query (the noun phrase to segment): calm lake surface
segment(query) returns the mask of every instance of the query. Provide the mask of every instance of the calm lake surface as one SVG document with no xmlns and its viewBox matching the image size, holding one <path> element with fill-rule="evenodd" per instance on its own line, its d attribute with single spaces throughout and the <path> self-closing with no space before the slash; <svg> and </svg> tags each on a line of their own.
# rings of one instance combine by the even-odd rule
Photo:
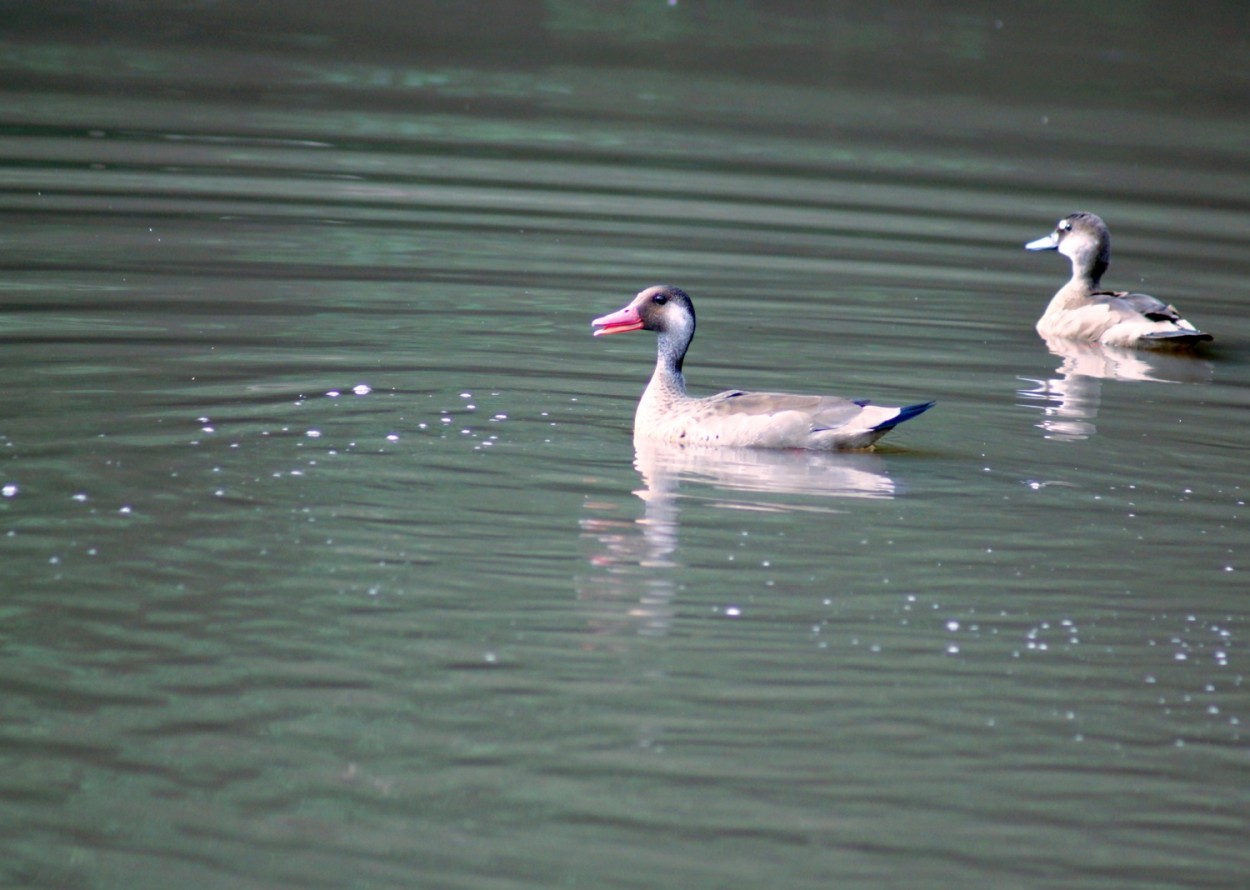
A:
<svg viewBox="0 0 1250 890">
<path fill-rule="evenodd" d="M 209 4 L 11 4 L 0 19 L 0 885 L 36 888 L 397 888 L 1236 887 L 1250 880 L 1249 414 L 1250 6 L 1193 5 L 692 3 L 374 3 L 367 17 L 330 3 Z M 629 427 L 656 348 L 651 334 L 593 340 L 588 323 L 658 281 L 689 289 L 702 322 L 685 370 L 696 393 L 738 387 L 939 403 L 868 455 L 634 450 Z M 1153 292 L 1217 338 L 1204 354 L 1170 358 L 1046 346 L 1032 326 L 1069 271 L 1064 258 L 1021 249 L 1079 208 L 1102 214 L 1116 238 L 1107 286 Z"/>
</svg>

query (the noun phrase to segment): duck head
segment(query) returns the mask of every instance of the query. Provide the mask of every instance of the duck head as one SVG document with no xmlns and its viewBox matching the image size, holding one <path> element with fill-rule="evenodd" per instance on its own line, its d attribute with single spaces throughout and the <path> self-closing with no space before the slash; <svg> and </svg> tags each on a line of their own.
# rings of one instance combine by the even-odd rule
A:
<svg viewBox="0 0 1250 890">
<path fill-rule="evenodd" d="M 660 369 L 677 377 L 679 387 L 684 356 L 694 335 L 695 315 L 691 299 L 682 289 L 670 285 L 658 285 L 644 289 L 624 308 L 591 321 L 596 336 L 624 333 L 639 330 L 648 330 L 658 334 L 657 362 Z"/>
<path fill-rule="evenodd" d="M 669 285 L 656 285 L 643 290 L 624 308 L 591 321 L 596 336 L 624 333 L 639 330 L 646 330 L 688 341 L 694 333 L 695 317 L 691 299 L 682 289 Z"/>
<path fill-rule="evenodd" d="M 1078 212 L 1061 219 L 1051 234 L 1026 244 L 1025 249 L 1031 251 L 1055 250 L 1071 259 L 1075 277 L 1087 278 L 1096 284 L 1109 266 L 1110 240 L 1108 229 L 1101 218 L 1089 212 Z"/>
</svg>

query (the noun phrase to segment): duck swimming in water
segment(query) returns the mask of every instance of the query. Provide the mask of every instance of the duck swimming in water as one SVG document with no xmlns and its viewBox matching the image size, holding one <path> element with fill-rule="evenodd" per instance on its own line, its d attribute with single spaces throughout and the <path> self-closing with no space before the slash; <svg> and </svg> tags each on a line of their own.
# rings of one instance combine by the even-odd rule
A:
<svg viewBox="0 0 1250 890">
<path fill-rule="evenodd" d="M 866 449 L 899 424 L 929 409 L 933 401 L 904 407 L 875 406 L 866 401 L 826 396 L 752 392 L 732 390 L 700 399 L 686 394 L 682 364 L 695 331 L 695 316 L 691 298 L 677 286 L 659 285 L 642 290 L 628 306 L 592 321 L 595 337 L 647 329 L 658 334 L 656 369 L 636 408 L 634 438 L 678 444 L 823 450 Z"/>
<path fill-rule="evenodd" d="M 1098 343 L 1107 346 L 1165 349 L 1191 348 L 1199 342 L 1213 340 L 1212 335 L 1199 331 L 1172 307 L 1150 295 L 1101 289 L 1100 282 L 1110 263 L 1110 233 L 1101 218 L 1089 212 L 1078 212 L 1061 219 L 1052 234 L 1026 244 L 1024 249 L 1032 251 L 1056 250 L 1071 260 L 1073 276 L 1055 295 L 1035 327 L 1044 338 L 1057 338 Z"/>
</svg>

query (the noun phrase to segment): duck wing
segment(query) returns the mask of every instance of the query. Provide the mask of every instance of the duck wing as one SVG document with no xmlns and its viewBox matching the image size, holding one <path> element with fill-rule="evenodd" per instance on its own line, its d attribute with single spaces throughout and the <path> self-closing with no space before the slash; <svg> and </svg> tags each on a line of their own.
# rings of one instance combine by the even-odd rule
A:
<svg viewBox="0 0 1250 890">
<path fill-rule="evenodd" d="M 887 431 L 933 406 L 933 401 L 904 407 L 878 406 L 867 400 L 815 395 L 734 391 L 720 393 L 703 400 L 709 413 L 741 421 L 754 421 L 776 426 L 803 427 L 812 434 L 847 431 Z"/>
<path fill-rule="evenodd" d="M 863 413 L 866 402 L 827 396 L 731 390 L 710 397 L 705 401 L 718 414 L 729 417 L 770 417 L 778 415 L 796 413 L 805 417 L 812 430 L 830 429 L 845 425 Z"/>
<path fill-rule="evenodd" d="M 865 401 L 826 396 L 730 390 L 705 398 L 688 400 L 644 429 L 646 435 L 684 444 L 704 443 L 731 446 L 818 449 L 866 448 L 895 426 L 927 409 L 931 403 L 903 408 L 872 405 Z"/>
<path fill-rule="evenodd" d="M 1109 297 L 1112 304 L 1141 315 L 1152 321 L 1164 321 L 1176 323 L 1182 320 L 1182 316 L 1175 308 L 1148 294 L 1127 292 L 1097 291 L 1092 295 Z"/>
</svg>

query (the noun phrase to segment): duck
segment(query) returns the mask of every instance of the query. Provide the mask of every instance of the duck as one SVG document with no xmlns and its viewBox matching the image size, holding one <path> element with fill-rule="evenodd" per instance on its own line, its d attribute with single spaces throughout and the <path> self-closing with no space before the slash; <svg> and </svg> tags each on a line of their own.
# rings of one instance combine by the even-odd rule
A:
<svg viewBox="0 0 1250 890">
<path fill-rule="evenodd" d="M 1054 296 L 1035 327 L 1042 337 L 1098 343 L 1105 346 L 1154 349 L 1186 349 L 1214 338 L 1184 319 L 1175 308 L 1150 295 L 1101 289 L 1101 279 L 1110 262 L 1110 237 L 1108 228 L 1100 217 L 1090 212 L 1075 212 L 1061 219 L 1051 234 L 1025 244 L 1025 249 L 1031 251 L 1055 250 L 1071 260 L 1072 277 Z"/>
<path fill-rule="evenodd" d="M 731 390 L 700 398 L 688 396 L 682 366 L 695 332 L 696 318 L 692 300 L 683 289 L 670 285 L 655 285 L 640 291 L 626 307 L 592 320 L 593 335 L 602 336 L 645 330 L 658 334 L 656 368 L 637 406 L 634 422 L 634 440 L 684 445 L 817 450 L 867 450 L 892 429 L 933 407 L 933 401 L 902 407 L 875 406 L 868 401 L 826 396 Z"/>
</svg>

